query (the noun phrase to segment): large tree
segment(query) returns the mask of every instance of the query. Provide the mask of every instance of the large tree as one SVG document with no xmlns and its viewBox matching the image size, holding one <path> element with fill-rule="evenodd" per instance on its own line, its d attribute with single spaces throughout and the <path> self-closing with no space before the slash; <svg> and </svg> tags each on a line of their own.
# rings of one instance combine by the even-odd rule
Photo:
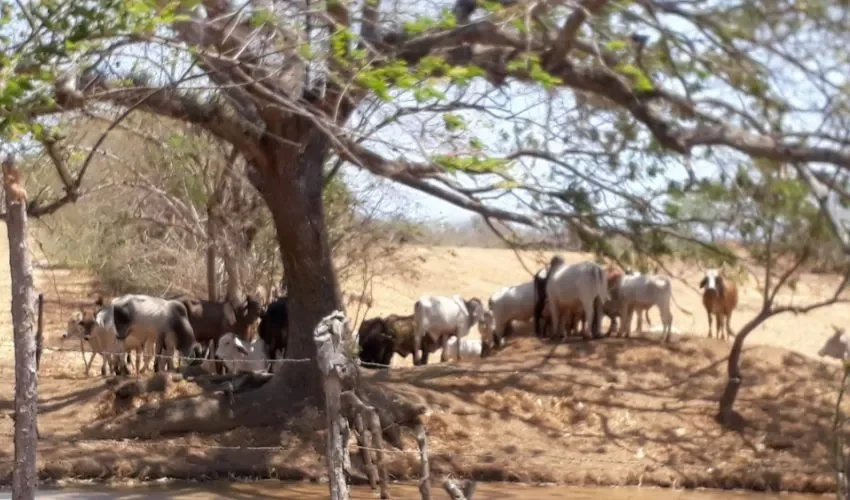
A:
<svg viewBox="0 0 850 500">
<path fill-rule="evenodd" d="M 795 182 L 813 189 L 825 187 L 848 199 L 846 171 L 850 166 L 847 92 L 833 74 L 847 74 L 845 10 L 837 2 L 832 6 L 779 1 L 690 3 L 661 0 L 547 2 L 458 0 L 455 6 L 400 2 L 329 0 L 325 2 L 257 0 L 59 2 L 47 0 L 18 8 L 32 36 L 46 40 L 39 51 L 10 58 L 5 71 L 22 76 L 74 60 L 75 71 L 57 79 L 55 101 L 30 96 L 24 117 L 30 119 L 59 111 L 119 109 L 118 114 L 136 110 L 190 122 L 232 145 L 250 166 L 250 178 L 273 215 L 291 298 L 289 358 L 314 358 L 312 330 L 321 318 L 342 305 L 331 257 L 322 204 L 324 167 L 333 156 L 362 170 L 495 219 L 527 225 L 564 225 L 590 248 L 614 256 L 608 236 L 623 236 L 644 253 L 670 253 L 675 239 L 692 242 L 701 238 L 680 229 L 683 223 L 701 222 L 699 217 L 684 220 L 676 207 L 676 197 L 699 186 L 728 184 L 715 168 L 751 157 L 796 165 Z M 295 387 L 319 394 L 314 365 L 294 362 L 243 407 Z M 154 47 L 175 52 L 180 60 L 170 68 L 135 62 Z M 839 218 L 823 203 L 834 233 L 844 238 Z M 805 91 L 793 95 L 789 85 Z"/>
</svg>

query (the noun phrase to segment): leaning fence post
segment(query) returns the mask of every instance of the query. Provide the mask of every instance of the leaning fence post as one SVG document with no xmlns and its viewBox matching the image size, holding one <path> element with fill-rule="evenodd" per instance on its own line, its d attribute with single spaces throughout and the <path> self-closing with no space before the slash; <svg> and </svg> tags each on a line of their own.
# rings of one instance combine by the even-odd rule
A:
<svg viewBox="0 0 850 500">
<path fill-rule="evenodd" d="M 427 433 L 424 425 L 419 425 L 416 429 L 416 438 L 420 453 L 420 474 L 419 489 L 421 497 L 421 500 L 431 500 L 430 470 L 428 457 L 427 438 Z"/>
<path fill-rule="evenodd" d="M 37 404 L 36 345 L 34 304 L 35 300 L 32 267 L 27 238 L 26 192 L 21 184 L 22 180 L 16 167 L 14 157 L 10 155 L 2 162 L 5 199 L 7 236 L 9 244 L 9 262 L 12 293 L 11 304 L 14 338 L 15 360 L 15 380 L 14 465 L 12 481 L 13 500 L 34 500 L 37 483 Z"/>
<path fill-rule="evenodd" d="M 351 375 L 350 370 L 356 370 L 355 366 L 350 360 L 346 352 L 344 339 L 351 337 L 345 334 L 346 324 L 344 314 L 340 311 L 334 311 L 319 322 L 314 332 L 314 341 L 317 347 L 317 361 L 324 380 L 324 386 L 328 435 L 327 454 L 330 500 L 349 500 L 349 493 L 345 475 L 345 456 L 348 452 L 347 447 L 347 425 L 341 417 L 341 406 L 340 397 L 343 387 L 343 380 Z"/>
</svg>

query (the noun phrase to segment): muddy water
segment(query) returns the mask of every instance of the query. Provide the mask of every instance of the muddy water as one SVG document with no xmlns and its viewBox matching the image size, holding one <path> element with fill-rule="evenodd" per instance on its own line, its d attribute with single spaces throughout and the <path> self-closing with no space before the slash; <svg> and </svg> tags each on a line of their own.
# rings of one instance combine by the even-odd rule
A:
<svg viewBox="0 0 850 500">
<path fill-rule="evenodd" d="M 196 483 L 172 483 L 164 485 L 114 488 L 98 487 L 55 490 L 41 490 L 36 498 L 56 500 L 97 500 L 120 499 L 124 500 L 205 499 L 275 499 L 310 500 L 328 499 L 329 494 L 327 485 L 282 483 L 274 481 L 232 483 L 226 482 Z M 724 491 L 719 490 L 699 491 L 670 490 L 647 488 L 584 488 L 562 487 L 535 487 L 501 483 L 479 484 L 474 497 L 483 500 L 550 500 L 559 499 L 582 500 L 764 500 L 780 498 L 784 500 L 809 500 L 828 498 L 828 496 Z M 392 484 L 389 491 L 395 499 L 419 499 L 415 486 Z M 351 498 L 361 500 L 378 498 L 377 494 L 367 487 L 352 487 Z M 431 493 L 434 500 L 450 498 L 441 490 L 436 489 Z M 11 499 L 10 492 L 0 492 L 0 500 Z"/>
</svg>

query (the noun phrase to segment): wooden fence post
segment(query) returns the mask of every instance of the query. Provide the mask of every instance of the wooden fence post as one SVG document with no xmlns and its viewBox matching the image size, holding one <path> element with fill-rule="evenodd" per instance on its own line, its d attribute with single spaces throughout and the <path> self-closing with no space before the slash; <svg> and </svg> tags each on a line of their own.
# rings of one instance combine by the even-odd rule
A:
<svg viewBox="0 0 850 500">
<path fill-rule="evenodd" d="M 38 297 L 37 329 L 36 336 L 36 371 L 40 371 L 40 362 L 43 351 L 43 320 L 44 298 L 43 294 L 39 292 Z"/>
<path fill-rule="evenodd" d="M 330 500 L 349 500 L 349 492 L 345 472 L 348 434 L 349 432 L 347 420 L 342 416 L 340 396 L 343 390 L 343 381 L 351 376 L 350 370 L 356 370 L 356 366 L 350 360 L 346 351 L 344 339 L 350 338 L 345 331 L 347 327 L 343 311 L 334 311 L 319 322 L 314 331 L 314 341 L 317 347 L 317 359 L 320 370 L 323 375 L 328 429 L 327 444 L 327 456 L 330 496 Z"/>
<path fill-rule="evenodd" d="M 23 187 L 21 177 L 16 167 L 14 157 L 10 155 L 3 162 L 3 175 L 12 295 L 11 300 L 15 353 L 15 423 L 14 434 L 15 460 L 12 480 L 13 500 L 30 500 L 35 498 L 37 483 L 37 371 L 33 276 L 27 236 L 26 192 Z"/>
</svg>

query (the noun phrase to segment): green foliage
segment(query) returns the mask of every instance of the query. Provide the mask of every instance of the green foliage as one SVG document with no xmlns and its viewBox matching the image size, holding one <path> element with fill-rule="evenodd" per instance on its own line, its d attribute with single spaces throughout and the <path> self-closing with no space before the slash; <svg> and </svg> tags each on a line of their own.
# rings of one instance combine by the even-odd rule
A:
<svg viewBox="0 0 850 500">
<path fill-rule="evenodd" d="M 508 166 L 508 162 L 503 159 L 482 157 L 481 155 L 471 156 L 437 155 L 432 157 L 432 161 L 449 172 L 485 173 L 490 172 L 504 172 Z"/>
<path fill-rule="evenodd" d="M 528 52 L 523 52 L 507 64 L 508 71 L 515 72 L 525 71 L 531 79 L 549 89 L 563 83 L 560 78 L 550 74 L 542 67 L 539 54 Z"/>
<path fill-rule="evenodd" d="M 620 73 L 630 78 L 633 84 L 633 90 L 642 92 L 651 91 L 654 87 L 651 81 L 641 69 L 631 64 L 621 63 L 616 66 L 615 70 Z"/>
<path fill-rule="evenodd" d="M 466 122 L 462 116 L 452 113 L 444 113 L 443 116 L 444 125 L 447 131 L 454 132 L 466 129 Z"/>
</svg>

